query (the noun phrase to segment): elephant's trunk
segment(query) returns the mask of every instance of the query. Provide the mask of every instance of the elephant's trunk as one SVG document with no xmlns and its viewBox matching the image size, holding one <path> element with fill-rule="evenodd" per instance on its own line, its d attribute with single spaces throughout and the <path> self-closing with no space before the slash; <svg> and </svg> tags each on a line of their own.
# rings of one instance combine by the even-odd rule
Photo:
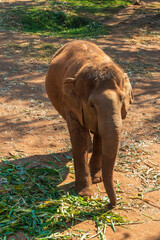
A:
<svg viewBox="0 0 160 240">
<path fill-rule="evenodd" d="M 110 107 L 107 107 L 107 103 L 105 109 L 103 108 L 99 109 L 99 110 L 98 131 L 101 136 L 102 142 L 102 172 L 103 180 L 105 188 L 110 200 L 110 202 L 112 206 L 116 205 L 116 196 L 113 185 L 113 171 L 119 145 L 119 141 L 121 129 L 122 122 L 120 112 L 117 105 L 116 105 L 111 101 L 109 101 L 110 103 Z M 107 102 L 108 103 L 108 99 Z"/>
</svg>

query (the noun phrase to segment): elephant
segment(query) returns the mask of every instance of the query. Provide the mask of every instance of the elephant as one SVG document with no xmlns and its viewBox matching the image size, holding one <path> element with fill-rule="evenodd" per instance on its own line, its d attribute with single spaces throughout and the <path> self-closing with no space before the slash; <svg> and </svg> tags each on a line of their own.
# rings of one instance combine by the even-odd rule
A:
<svg viewBox="0 0 160 240">
<path fill-rule="evenodd" d="M 93 196 L 93 188 L 92 183 L 97 183 L 103 181 L 107 193 L 110 201 L 110 206 L 114 207 L 117 204 L 113 181 L 113 175 L 114 167 L 120 140 L 120 136 L 122 129 L 122 119 L 125 119 L 130 105 L 133 99 L 132 88 L 127 74 L 105 53 L 95 44 L 91 42 L 83 40 L 73 40 L 60 48 L 54 55 L 50 65 L 46 76 L 45 85 L 47 94 L 52 104 L 62 117 L 66 120 L 71 140 L 74 163 L 75 175 L 75 191 L 81 196 Z M 88 153 L 90 138 L 90 133 L 93 134 L 93 149 L 90 161 L 88 159 Z"/>
</svg>

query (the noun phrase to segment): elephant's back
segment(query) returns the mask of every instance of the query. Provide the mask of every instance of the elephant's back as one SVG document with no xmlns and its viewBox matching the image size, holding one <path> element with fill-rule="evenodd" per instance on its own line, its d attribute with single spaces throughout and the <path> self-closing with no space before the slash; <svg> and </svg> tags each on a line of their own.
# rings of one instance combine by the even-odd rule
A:
<svg viewBox="0 0 160 240">
<path fill-rule="evenodd" d="M 93 43 L 86 41 L 80 40 L 76 40 L 66 44 L 55 53 L 52 60 L 47 73 L 46 80 L 45 85 L 46 83 L 46 90 L 49 98 L 52 103 L 59 113 L 64 117 L 64 113 L 62 100 L 63 96 L 62 91 L 62 86 L 64 81 L 67 77 L 71 77 L 74 78 L 79 71 L 84 65 L 89 64 L 99 64 L 112 61 L 110 57 L 105 54 L 100 48 Z"/>
<path fill-rule="evenodd" d="M 57 57 L 59 58 L 65 59 L 66 65 L 71 66 L 74 70 L 74 66 L 79 66 L 91 63 L 96 63 L 97 61 L 97 64 L 106 63 L 112 61 L 110 57 L 103 52 L 97 45 L 91 42 L 86 41 L 82 40 L 75 40 L 65 45 L 54 55 L 53 59 Z"/>
<path fill-rule="evenodd" d="M 68 77 L 74 77 L 77 73 L 83 66 L 87 64 L 100 65 L 105 63 L 112 62 L 111 58 L 102 51 L 98 46 L 93 43 L 87 41 L 81 40 L 76 40 L 66 44 L 55 53 L 54 55 L 48 71 L 49 76 L 50 80 L 48 81 L 54 81 L 54 84 L 58 85 L 62 85 L 63 81 Z"/>
</svg>

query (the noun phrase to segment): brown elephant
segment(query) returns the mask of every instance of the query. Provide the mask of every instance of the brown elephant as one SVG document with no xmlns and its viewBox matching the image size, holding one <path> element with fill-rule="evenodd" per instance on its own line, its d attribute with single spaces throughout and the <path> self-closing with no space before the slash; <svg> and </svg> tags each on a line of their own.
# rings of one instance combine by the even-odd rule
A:
<svg viewBox="0 0 160 240">
<path fill-rule="evenodd" d="M 131 85 L 126 73 L 107 55 L 98 47 L 94 44 L 88 41 L 76 40 L 65 45 L 58 51 L 54 55 L 46 77 L 46 90 L 50 100 L 56 109 L 63 117 L 67 123 L 70 135 L 72 145 L 75 173 L 75 189 L 78 194 L 82 196 L 89 196 L 93 195 L 92 184 L 103 180 L 105 188 L 110 200 L 112 206 L 116 205 L 116 196 L 113 185 L 113 171 L 118 148 L 122 124 L 122 120 L 126 117 L 127 111 L 132 100 L 132 90 Z M 89 146 L 90 132 L 94 134 L 93 141 L 93 151 L 90 162 L 88 160 L 88 150 Z"/>
</svg>

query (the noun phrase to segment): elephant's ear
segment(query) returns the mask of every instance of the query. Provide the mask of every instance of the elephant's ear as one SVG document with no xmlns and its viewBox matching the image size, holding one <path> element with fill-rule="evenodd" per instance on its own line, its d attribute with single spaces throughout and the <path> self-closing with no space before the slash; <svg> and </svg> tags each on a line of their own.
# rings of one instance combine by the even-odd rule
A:
<svg viewBox="0 0 160 240">
<path fill-rule="evenodd" d="M 76 81 L 75 78 L 66 78 L 64 82 L 63 83 L 62 89 L 64 102 L 65 102 L 67 109 L 72 111 L 75 115 L 81 124 L 82 126 L 83 124 L 83 111 L 80 99 L 77 93 L 76 87 L 75 85 Z"/>
<path fill-rule="evenodd" d="M 125 119 L 127 114 L 127 112 L 131 103 L 133 102 L 133 97 L 132 88 L 127 74 L 125 74 L 123 88 L 123 95 L 124 93 L 123 97 L 124 95 L 122 102 L 122 106 L 121 113 L 122 119 Z"/>
</svg>

